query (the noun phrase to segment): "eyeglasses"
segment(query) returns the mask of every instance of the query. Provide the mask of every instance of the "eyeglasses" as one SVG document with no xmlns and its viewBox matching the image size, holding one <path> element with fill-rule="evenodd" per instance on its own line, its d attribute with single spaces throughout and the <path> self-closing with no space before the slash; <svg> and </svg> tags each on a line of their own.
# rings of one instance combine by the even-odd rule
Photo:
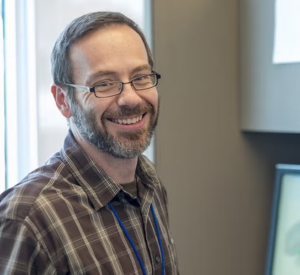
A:
<svg viewBox="0 0 300 275">
<path fill-rule="evenodd" d="M 66 84 L 64 85 L 84 90 L 89 92 L 93 92 L 97 98 L 102 98 L 111 97 L 117 95 L 121 93 L 123 89 L 123 85 L 127 84 L 131 84 L 132 87 L 137 91 L 139 91 L 149 89 L 155 87 L 158 83 L 158 79 L 160 79 L 161 75 L 155 72 L 146 75 L 142 75 L 135 78 L 128 82 L 115 81 L 103 82 L 100 83 L 90 88 L 90 87 L 72 84 Z"/>
</svg>

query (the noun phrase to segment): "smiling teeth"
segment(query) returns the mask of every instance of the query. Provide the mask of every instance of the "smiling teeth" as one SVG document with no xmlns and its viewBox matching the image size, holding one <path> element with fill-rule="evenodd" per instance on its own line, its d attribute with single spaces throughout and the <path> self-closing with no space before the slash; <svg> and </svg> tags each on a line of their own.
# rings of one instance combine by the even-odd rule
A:
<svg viewBox="0 0 300 275">
<path fill-rule="evenodd" d="M 119 124 L 124 124 L 129 125 L 127 124 L 132 124 L 136 123 L 142 119 L 142 116 L 139 117 L 130 119 L 122 119 L 112 120 L 115 122 Z"/>
</svg>

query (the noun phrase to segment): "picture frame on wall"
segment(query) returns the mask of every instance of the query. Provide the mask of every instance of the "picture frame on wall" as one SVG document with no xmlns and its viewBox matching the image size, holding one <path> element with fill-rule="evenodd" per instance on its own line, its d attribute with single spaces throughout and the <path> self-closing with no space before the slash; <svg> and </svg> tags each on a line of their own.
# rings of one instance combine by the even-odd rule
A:
<svg viewBox="0 0 300 275">
<path fill-rule="evenodd" d="M 268 248 L 267 252 L 266 269 L 265 275 L 296 275 L 300 274 L 300 165 L 282 164 L 277 164 L 275 174 L 275 182 L 273 199 L 270 228 Z"/>
</svg>

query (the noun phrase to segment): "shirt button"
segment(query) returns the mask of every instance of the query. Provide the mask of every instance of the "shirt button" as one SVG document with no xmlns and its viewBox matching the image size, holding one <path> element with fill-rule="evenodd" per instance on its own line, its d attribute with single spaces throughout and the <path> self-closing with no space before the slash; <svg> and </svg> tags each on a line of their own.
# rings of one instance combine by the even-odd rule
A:
<svg viewBox="0 0 300 275">
<path fill-rule="evenodd" d="M 161 261 L 161 259 L 159 255 L 156 255 L 155 258 L 156 263 L 159 264 Z"/>
</svg>

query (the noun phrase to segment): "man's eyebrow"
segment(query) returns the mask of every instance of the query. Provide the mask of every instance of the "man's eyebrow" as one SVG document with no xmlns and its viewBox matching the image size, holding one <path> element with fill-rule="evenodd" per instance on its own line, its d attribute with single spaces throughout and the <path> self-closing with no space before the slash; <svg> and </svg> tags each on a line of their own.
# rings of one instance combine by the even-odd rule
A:
<svg viewBox="0 0 300 275">
<path fill-rule="evenodd" d="M 109 76 L 117 76 L 117 72 L 113 71 L 105 70 L 100 70 L 102 71 L 98 71 L 90 75 L 86 81 L 88 83 L 92 82 L 95 79 L 100 78 L 98 77 Z M 140 66 L 139 66 L 135 68 L 131 71 L 131 75 L 132 74 L 139 72 L 143 70 L 151 70 L 151 66 L 149 64 L 145 64 Z"/>
<path fill-rule="evenodd" d="M 133 74 L 140 71 L 144 70 L 148 69 L 146 70 L 151 70 L 151 66 L 149 64 L 145 64 L 145 65 L 138 66 L 137 68 L 133 69 L 132 74 Z"/>
</svg>

